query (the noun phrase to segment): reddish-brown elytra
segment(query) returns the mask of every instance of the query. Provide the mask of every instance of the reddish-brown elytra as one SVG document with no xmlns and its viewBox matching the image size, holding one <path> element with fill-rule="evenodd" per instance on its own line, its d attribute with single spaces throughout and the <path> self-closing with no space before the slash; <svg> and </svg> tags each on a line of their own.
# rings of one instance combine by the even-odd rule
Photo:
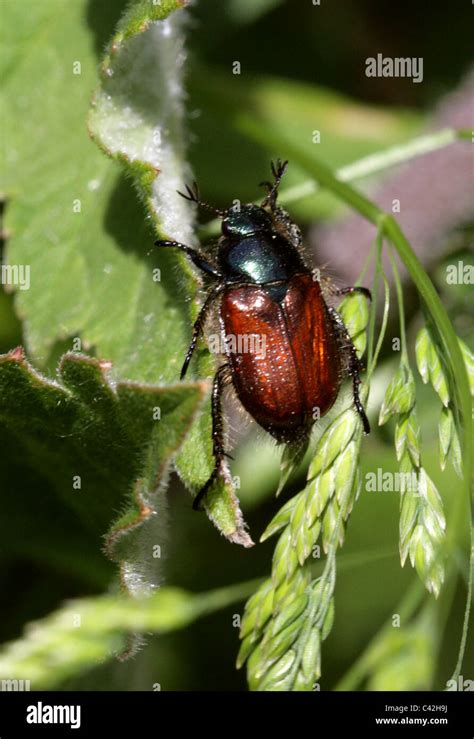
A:
<svg viewBox="0 0 474 739">
<path fill-rule="evenodd" d="M 337 399 L 343 376 L 352 376 L 354 404 L 362 420 L 365 433 L 369 433 L 370 427 L 359 397 L 361 363 L 341 317 L 326 301 L 319 281 L 314 278 L 301 253 L 302 236 L 299 229 L 286 212 L 277 206 L 278 187 L 288 164 L 279 161 L 271 166 L 275 181 L 262 183 L 269 191 L 260 206 L 249 204 L 222 212 L 200 201 L 197 185 L 182 196 L 215 212 L 222 220 L 222 233 L 215 258 L 176 241 L 157 241 L 155 245 L 181 248 L 199 268 L 214 280 L 194 326 L 192 339 L 181 372 L 183 379 L 211 306 L 218 304 L 221 333 L 225 343 L 226 360 L 215 373 L 212 394 L 213 448 L 215 463 L 211 476 L 195 498 L 194 507 L 198 508 L 206 493 L 221 471 L 226 454 L 223 443 L 222 392 L 226 384 L 232 384 L 241 403 L 251 416 L 280 443 L 303 441 L 308 438 L 314 422 L 329 410 Z M 362 286 L 331 290 L 334 296 L 360 291 L 370 299 L 370 291 Z"/>
</svg>

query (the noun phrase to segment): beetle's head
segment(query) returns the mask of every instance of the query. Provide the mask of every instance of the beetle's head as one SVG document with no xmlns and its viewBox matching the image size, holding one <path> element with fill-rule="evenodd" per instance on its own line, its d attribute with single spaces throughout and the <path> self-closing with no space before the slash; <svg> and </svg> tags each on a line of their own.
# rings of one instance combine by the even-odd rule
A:
<svg viewBox="0 0 474 739">
<path fill-rule="evenodd" d="M 238 211 L 231 208 L 225 213 L 221 226 L 223 235 L 228 238 L 235 239 L 244 238 L 258 233 L 267 232 L 272 230 L 272 221 L 270 215 L 262 208 L 253 204 L 243 205 Z"/>
</svg>

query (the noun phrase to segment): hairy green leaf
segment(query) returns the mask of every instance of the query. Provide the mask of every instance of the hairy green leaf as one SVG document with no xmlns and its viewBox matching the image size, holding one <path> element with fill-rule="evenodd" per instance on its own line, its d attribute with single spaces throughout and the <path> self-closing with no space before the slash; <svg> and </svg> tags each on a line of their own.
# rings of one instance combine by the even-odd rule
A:
<svg viewBox="0 0 474 739">
<path fill-rule="evenodd" d="M 204 396 L 204 389 L 200 383 L 162 387 L 130 382 L 113 382 L 110 377 L 110 364 L 82 355 L 70 353 L 63 356 L 56 382 L 37 373 L 26 360 L 21 349 L 0 357 L 0 422 L 4 435 L 3 453 L 7 455 L 17 447 L 35 464 L 35 468 L 50 482 L 56 496 L 55 505 L 61 518 L 64 509 L 71 511 L 85 532 L 82 551 L 75 551 L 80 557 L 87 558 L 91 540 L 100 550 L 104 534 L 106 553 L 115 561 L 119 562 L 122 584 L 129 593 L 142 594 L 161 579 L 160 559 L 153 547 L 164 545 L 165 504 L 162 490 L 173 458 Z"/>
<path fill-rule="evenodd" d="M 181 28 L 183 3 L 178 0 L 157 3 L 141 0 L 130 5 L 110 42 L 100 68 L 100 85 L 94 95 L 88 130 L 104 151 L 121 163 L 147 210 L 145 217 L 132 187 L 110 159 L 90 143 L 86 123 L 90 96 L 96 84 L 96 60 L 84 22 L 86 0 L 68 5 L 59 0 L 45 0 L 31 16 L 12 3 L 6 5 L 7 26 L 37 49 L 35 55 L 21 54 L 21 46 L 7 47 L 5 93 L 9 101 L 6 134 L 11 146 L 6 154 L 5 190 L 10 197 L 6 225 L 11 234 L 6 255 L 6 263 L 27 265 L 30 270 L 30 287 L 16 292 L 16 307 L 24 322 L 27 351 L 42 367 L 56 354 L 59 341 L 63 349 L 81 349 L 112 361 L 115 378 L 162 384 L 176 382 L 198 305 L 186 299 L 197 292 L 198 282 L 184 256 L 153 248 L 153 233 L 192 242 L 193 213 L 176 191 L 190 174 L 185 161 L 181 75 L 185 57 Z M 196 474 L 181 459 L 177 469 L 186 485 L 196 492 L 212 462 L 210 416 L 207 405 L 203 417 L 197 419 L 183 458 L 193 458 Z M 219 529 L 233 541 L 250 545 L 230 479 L 220 481 L 208 503 L 209 514 Z M 44 48 L 44 63 L 38 67 L 36 54 Z M 33 143 L 31 120 L 39 121 Z M 209 374 L 213 363 L 205 362 L 201 372 Z M 20 88 L 26 91 L 21 97 L 14 92 Z"/>
</svg>

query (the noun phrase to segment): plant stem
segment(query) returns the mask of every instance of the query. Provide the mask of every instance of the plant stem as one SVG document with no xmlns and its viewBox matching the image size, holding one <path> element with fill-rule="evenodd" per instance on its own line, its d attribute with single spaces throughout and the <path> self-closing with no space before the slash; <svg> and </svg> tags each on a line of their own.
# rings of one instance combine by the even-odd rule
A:
<svg viewBox="0 0 474 739">
<path fill-rule="evenodd" d="M 377 249 L 376 264 L 376 270 L 374 280 L 374 301 L 370 318 L 369 333 L 369 346 L 367 368 L 367 380 L 370 381 L 384 340 L 388 319 L 390 304 L 390 287 L 383 268 L 381 259 L 383 244 L 383 234 L 379 228 L 376 238 Z M 380 276 L 382 277 L 384 288 L 384 307 L 381 327 L 376 345 L 374 350 L 375 324 L 377 309 L 378 291 Z"/>
<path fill-rule="evenodd" d="M 400 335 L 402 352 L 401 356 L 407 365 L 408 363 L 408 354 L 406 336 L 405 319 L 403 295 L 400 277 L 396 261 L 392 253 L 391 246 L 388 250 L 388 254 L 391 265 L 396 290 L 400 323 Z"/>
<path fill-rule="evenodd" d="M 233 604 L 244 600 L 255 592 L 262 583 L 264 578 L 259 578 L 220 588 L 200 594 L 196 594 L 195 599 L 195 611 L 196 617 L 203 616 L 226 607 Z"/>
</svg>

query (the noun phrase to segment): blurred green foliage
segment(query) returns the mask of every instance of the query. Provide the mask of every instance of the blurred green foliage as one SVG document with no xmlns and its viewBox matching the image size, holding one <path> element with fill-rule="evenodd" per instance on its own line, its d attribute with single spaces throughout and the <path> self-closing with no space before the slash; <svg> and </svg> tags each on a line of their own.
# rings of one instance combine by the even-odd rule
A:
<svg viewBox="0 0 474 739">
<path fill-rule="evenodd" d="M 113 360 L 119 379 L 175 381 L 188 332 L 181 318 L 188 315 L 182 281 L 166 254 L 151 258 L 167 272 L 166 293 L 146 282 L 146 254 L 153 238 L 133 188 L 88 139 L 85 122 L 90 96 L 97 80 L 96 67 L 126 2 L 31 0 L 15 12 L 15 0 L 3 0 L 4 17 L 19 21 L 2 24 L 4 95 L 10 118 L 4 139 L 6 238 L 21 245 L 21 261 L 36 264 L 37 293 L 0 294 L 0 350 L 7 351 L 22 343 L 37 365 L 51 377 L 60 354 L 71 348 L 71 337 L 84 330 L 88 352 Z M 258 181 L 267 175 L 269 152 L 242 132 L 242 114 L 251 115 L 256 123 L 312 148 L 311 131 L 321 130 L 320 158 L 333 168 L 386 146 L 407 140 L 420 130 L 430 106 L 455 86 L 467 65 L 470 37 L 467 6 L 452 13 L 447 34 L 445 8 L 427 3 L 346 2 L 337 8 L 273 1 L 200 2 L 190 10 L 187 121 L 190 160 L 206 198 L 222 206 L 234 198 L 255 199 Z M 115 584 L 114 570 L 99 547 L 104 527 L 88 532 L 74 511 L 61 504 L 50 478 L 54 458 L 42 454 L 42 446 L 20 443 L 2 430 L 1 486 L 4 530 L 0 545 L 2 609 L 1 642 L 19 637 L 26 622 L 46 616 L 67 598 L 101 594 Z M 398 549 L 399 494 L 363 492 L 352 514 L 343 551 L 339 554 L 335 625 L 324 649 L 322 688 L 334 687 L 397 608 L 417 577 L 409 568 L 400 569 Z M 63 689 L 153 689 L 154 682 L 166 689 L 212 690 L 245 688 L 245 674 L 234 670 L 241 606 L 231 605 L 171 635 L 150 637 L 148 646 L 131 662 L 108 662 L 62 683 Z M 457 657 L 465 598 L 467 528 L 456 530 L 458 540 L 450 580 L 431 612 L 421 611 L 413 626 L 406 622 L 377 649 L 362 683 L 376 688 L 443 687 Z M 168 495 L 170 527 L 165 565 L 167 582 L 195 593 L 265 575 L 269 570 L 273 543 L 267 542 L 245 552 L 220 538 L 204 517 L 192 513 L 189 497 L 175 478 Z M 241 477 L 240 497 L 252 531 L 257 539 L 274 513 L 278 463 L 275 447 L 253 428 L 239 448 L 233 472 Z M 449 528 L 459 483 L 451 467 L 439 471 L 437 430 L 438 408 L 432 392 L 417 382 L 418 413 L 421 422 L 426 466 L 443 497 Z M 454 235 L 433 275 L 459 334 L 472 345 L 472 292 L 462 285 L 448 285 L 444 277 L 446 260 L 467 259 L 465 240 Z M 426 84 L 414 85 L 410 80 L 366 79 L 362 60 L 377 53 L 425 58 Z M 364 442 L 361 472 L 397 470 L 390 430 L 380 429 Z M 308 197 L 291 208 L 304 227 L 316 217 L 332 219 L 338 211 L 333 197 Z M 142 283 L 140 314 L 158 313 L 169 322 L 133 322 L 133 284 Z M 64 213 L 81 194 L 87 205 L 87 226 Z M 82 61 L 82 76 L 64 86 L 64 65 Z M 372 396 L 381 399 L 386 382 L 383 368 L 373 380 Z M 412 347 L 420 316 L 415 310 L 409 317 L 408 338 Z M 471 640 L 465 660 L 465 676 L 474 669 L 474 648 Z M 301 490 L 303 477 L 295 475 L 285 495 Z M 241 60 L 243 74 L 238 78 L 230 76 L 232 61 Z M 300 182 L 302 170 L 292 167 L 288 184 Z M 176 327 L 170 337 L 155 333 L 172 322 Z M 43 65 L 30 50 L 40 39 Z M 86 183 L 102 182 L 98 193 Z M 121 511 L 119 497 L 110 518 Z M 412 669 L 412 683 L 402 681 Z"/>
</svg>

